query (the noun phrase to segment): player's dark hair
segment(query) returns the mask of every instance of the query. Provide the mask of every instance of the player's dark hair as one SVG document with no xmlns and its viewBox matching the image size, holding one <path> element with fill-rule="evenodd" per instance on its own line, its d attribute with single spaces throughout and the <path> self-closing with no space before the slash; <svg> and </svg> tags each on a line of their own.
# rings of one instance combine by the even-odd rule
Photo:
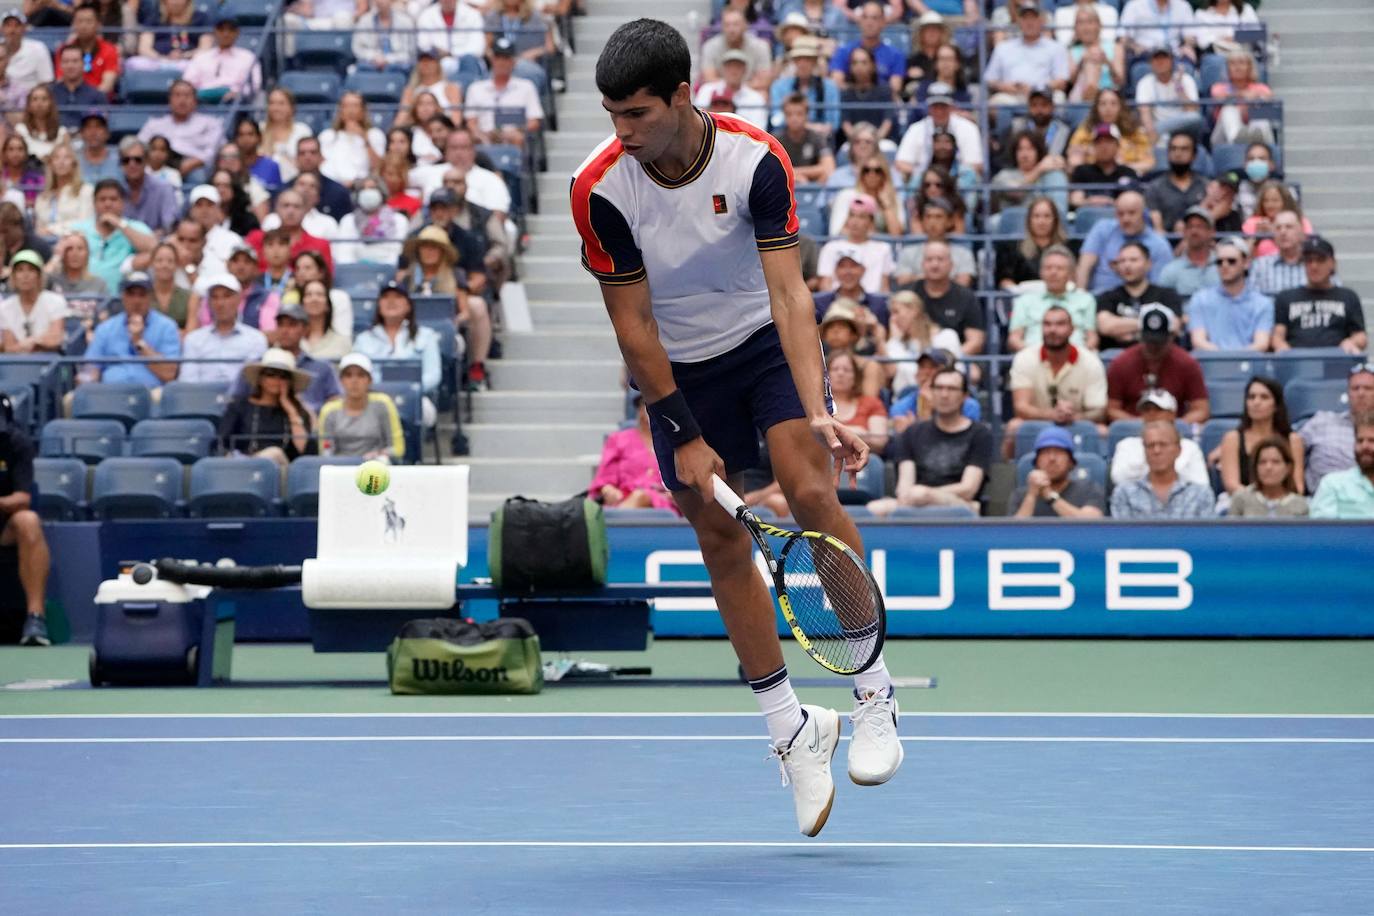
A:
<svg viewBox="0 0 1374 916">
<path fill-rule="evenodd" d="M 958 369 L 950 367 L 941 369 L 937 371 L 931 380 L 932 386 L 941 376 L 952 375 L 956 376 L 959 380 L 962 392 L 967 395 L 968 391 L 968 379 L 966 375 Z"/>
<path fill-rule="evenodd" d="M 668 103 L 681 84 L 690 82 L 691 70 L 690 52 L 684 38 L 673 26 L 658 20 L 642 18 L 623 24 L 610 36 L 598 58 L 595 73 L 597 89 L 611 101 L 622 101 L 642 89 Z"/>
</svg>

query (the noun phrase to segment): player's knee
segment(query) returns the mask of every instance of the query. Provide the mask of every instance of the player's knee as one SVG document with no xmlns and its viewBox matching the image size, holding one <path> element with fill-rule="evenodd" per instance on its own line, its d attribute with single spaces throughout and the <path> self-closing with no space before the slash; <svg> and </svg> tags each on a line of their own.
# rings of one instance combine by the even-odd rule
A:
<svg viewBox="0 0 1374 916">
<path fill-rule="evenodd" d="M 724 570 L 733 565 L 743 564 L 747 566 L 751 561 L 751 552 L 752 541 L 743 527 L 728 519 L 729 524 L 723 525 L 708 524 L 698 527 L 697 532 L 698 542 L 705 562 L 712 570 Z"/>
<path fill-rule="evenodd" d="M 838 500 L 833 482 L 827 475 L 800 482 L 789 495 L 789 502 L 799 513 L 823 513 L 833 507 L 838 507 Z"/>
<path fill-rule="evenodd" d="M 9 524 L 14 532 L 17 543 L 23 546 L 35 546 L 42 543 L 43 537 L 41 518 L 37 513 L 31 510 L 22 510 L 11 516 Z"/>
</svg>

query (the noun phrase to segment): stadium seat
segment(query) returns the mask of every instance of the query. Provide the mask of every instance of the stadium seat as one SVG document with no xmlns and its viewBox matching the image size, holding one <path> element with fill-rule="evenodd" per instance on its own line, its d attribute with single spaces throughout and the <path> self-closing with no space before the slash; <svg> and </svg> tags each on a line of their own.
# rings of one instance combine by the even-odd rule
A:
<svg viewBox="0 0 1374 916">
<path fill-rule="evenodd" d="M 163 386 L 157 412 L 159 419 L 203 419 L 216 423 L 223 414 L 229 398 L 225 386 L 220 383 L 170 382 Z"/>
<path fill-rule="evenodd" d="M 1212 157 L 1215 170 L 1217 174 L 1222 174 L 1228 171 L 1243 169 L 1246 149 L 1246 144 L 1233 143 L 1231 144 L 1219 144 L 1212 149 Z"/>
<path fill-rule="evenodd" d="M 861 505 L 884 496 L 886 474 L 884 461 L 876 455 L 871 455 L 866 467 L 857 474 L 856 486 L 851 487 L 848 476 L 843 474 L 836 492 L 842 505 Z"/>
<path fill-rule="evenodd" d="M 260 517 L 275 515 L 280 494 L 280 471 L 277 464 L 266 458 L 245 458 L 211 457 L 200 459 L 191 466 L 189 514 L 195 518 Z"/>
<path fill-rule="evenodd" d="M 1096 424 L 1089 421 L 1076 421 L 1068 427 L 1075 445 L 1075 453 L 1088 452 L 1095 454 L 1101 454 L 1101 439 Z M 1036 437 L 1044 430 L 1053 425 L 1049 421 L 1033 420 L 1024 422 L 1018 430 L 1015 445 L 1015 459 L 1032 452 Z"/>
<path fill-rule="evenodd" d="M 34 460 L 34 474 L 38 492 L 37 502 L 33 508 L 46 521 L 75 521 L 86 518 L 86 499 L 87 465 L 78 458 L 49 458 L 39 457 Z"/>
<path fill-rule="evenodd" d="M 357 465 L 362 463 L 363 458 L 354 456 L 301 456 L 292 461 L 287 470 L 286 485 L 286 508 L 289 515 L 301 517 L 315 517 L 318 512 L 318 504 L 320 467 L 324 465 Z"/>
<path fill-rule="evenodd" d="M 345 80 L 342 87 L 344 91 L 352 91 L 360 93 L 369 104 L 398 105 L 406 84 L 406 76 L 400 73 L 390 72 L 367 72 L 359 71 L 349 75 Z"/>
<path fill-rule="evenodd" d="M 1223 380 L 1209 380 L 1207 385 L 1212 417 L 1229 418 L 1238 418 L 1243 415 L 1248 381 L 1243 379 L 1225 379 Z"/>
<path fill-rule="evenodd" d="M 170 518 L 179 515 L 179 504 L 182 490 L 183 472 L 181 463 L 171 458 L 107 458 L 95 467 L 92 484 L 91 512 L 99 520 L 122 519 L 151 519 Z"/>
<path fill-rule="evenodd" d="M 124 424 L 116 420 L 88 419 L 57 419 L 45 424 L 40 435 L 39 452 L 44 457 L 75 457 L 89 464 L 94 464 L 106 458 L 123 455 L 126 432 Z"/>
<path fill-rule="evenodd" d="M 443 321 L 453 324 L 457 314 L 457 305 L 456 298 L 451 295 L 417 295 L 412 298 L 416 320 L 422 324 L 430 325 Z"/>
<path fill-rule="evenodd" d="M 1218 54 L 1204 54 L 1201 60 L 1197 82 L 1200 98 L 1206 99 L 1211 97 L 1211 89 L 1214 84 L 1227 81 L 1227 67 L 1225 58 Z"/>
<path fill-rule="evenodd" d="M 108 112 L 108 122 L 112 143 L 116 143 L 125 136 L 136 135 L 151 118 L 165 114 L 167 110 L 167 101 L 165 95 L 161 102 L 161 109 L 149 106 L 112 106 Z"/>
<path fill-rule="evenodd" d="M 1297 378 L 1316 379 L 1346 379 L 1351 365 L 1358 359 L 1336 347 L 1294 349 L 1267 355 L 1273 377 L 1284 383 Z"/>
<path fill-rule="evenodd" d="M 9 398 L 13 415 L 13 420 L 21 429 L 28 431 L 33 428 L 34 416 L 34 396 L 32 387 L 24 385 L 6 385 L 0 384 L 0 391 Z"/>
<path fill-rule="evenodd" d="M 267 23 L 269 13 L 275 14 L 273 2 L 254 2 L 254 0 L 222 0 L 219 6 L 219 12 L 224 15 L 233 16 L 237 21 L 241 29 L 253 29 L 260 28 Z"/>
<path fill-rule="evenodd" d="M 828 224 L 823 213 L 816 209 L 810 208 L 803 209 L 799 205 L 797 213 L 800 224 L 800 234 L 815 239 L 824 239 L 828 234 Z"/>
<path fill-rule="evenodd" d="M 1086 236 L 1094 225 L 1101 220 L 1110 220 L 1115 219 L 1115 211 L 1113 207 L 1091 206 L 1084 206 L 1075 211 L 1073 219 L 1073 233 L 1077 235 Z"/>
<path fill-rule="evenodd" d="M 354 61 L 351 48 L 352 34 L 347 31 L 318 31 L 303 30 L 294 32 L 295 52 L 292 63 L 295 68 L 309 70 L 332 70 L 342 75 Z M 337 96 L 326 101 L 337 102 Z"/>
<path fill-rule="evenodd" d="M 1287 383 L 1284 388 L 1286 404 L 1289 412 L 1290 420 L 1295 421 L 1310 417 L 1319 411 L 1332 411 L 1341 412 L 1349 409 L 1348 396 L 1348 382 L 1344 379 L 1318 379 L 1298 378 Z"/>
<path fill-rule="evenodd" d="M 1275 371 L 1271 358 L 1273 354 L 1263 354 L 1252 351 L 1195 351 L 1194 355 L 1203 371 L 1204 377 L 1209 387 L 1215 382 L 1229 380 L 1245 380 L 1257 375 L 1272 376 Z"/>
<path fill-rule="evenodd" d="M 1230 418 L 1214 418 L 1206 422 L 1203 426 L 1199 441 L 1200 448 L 1205 458 L 1210 455 L 1212 451 L 1219 447 L 1226 433 L 1238 427 L 1237 420 Z"/>
<path fill-rule="evenodd" d="M 359 297 L 353 295 L 352 290 L 358 290 L 367 297 L 375 298 L 381 287 L 393 277 L 395 271 L 392 266 L 369 263 L 340 263 L 335 265 L 333 281 L 334 286 L 346 290 L 355 300 Z"/>
<path fill-rule="evenodd" d="M 1013 235 L 1019 238 L 1023 237 L 1027 210 L 1025 206 L 1004 207 L 995 217 L 996 221 L 993 233 L 999 235 Z"/>
<path fill-rule="evenodd" d="M 288 90 L 294 95 L 299 105 L 332 104 L 336 102 L 341 90 L 341 80 L 339 75 L 328 70 L 307 70 L 303 71 L 289 71 L 282 73 L 278 81 L 278 86 Z"/>
<path fill-rule="evenodd" d="M 377 302 L 375 297 L 365 297 L 353 296 L 353 329 L 355 335 L 371 327 L 375 319 Z"/>
<path fill-rule="evenodd" d="M 120 421 L 127 429 L 139 421 L 148 418 L 151 412 L 151 394 L 149 388 L 137 383 L 109 383 L 97 382 L 80 385 L 76 388 L 71 405 L 71 416 L 76 419 L 111 419 Z"/>
<path fill-rule="evenodd" d="M 172 83 L 181 76 L 176 70 L 134 70 L 123 73 L 120 82 L 121 93 L 127 103 L 135 105 L 151 105 L 166 104 Z"/>
<path fill-rule="evenodd" d="M 1077 454 L 1077 464 L 1070 474 L 1071 479 L 1080 480 L 1089 480 L 1105 490 L 1107 479 L 1107 462 L 1102 456 L 1091 453 Z M 1034 467 L 1034 454 L 1025 454 L 1016 462 L 1016 487 L 1024 485 L 1030 472 Z"/>
<path fill-rule="evenodd" d="M 675 520 L 680 517 L 670 509 L 664 508 L 641 507 L 624 509 L 618 508 L 605 508 L 605 517 L 608 522 L 637 522 L 649 520 Z"/>
<path fill-rule="evenodd" d="M 191 463 L 212 453 L 217 439 L 216 427 L 208 419 L 150 419 L 141 421 L 135 425 L 130 435 L 130 455 L 138 457 L 169 457 L 184 463 Z"/>
<path fill-rule="evenodd" d="M 925 506 L 921 507 L 907 506 L 899 506 L 892 510 L 890 518 L 952 519 L 976 518 L 977 514 L 972 509 L 962 506 Z"/>
<path fill-rule="evenodd" d="M 372 390 L 385 393 L 391 396 L 399 414 L 406 442 L 406 463 L 414 463 L 419 461 L 421 455 L 422 435 L 422 398 L 420 385 L 416 382 L 380 381 L 372 384 Z"/>
</svg>

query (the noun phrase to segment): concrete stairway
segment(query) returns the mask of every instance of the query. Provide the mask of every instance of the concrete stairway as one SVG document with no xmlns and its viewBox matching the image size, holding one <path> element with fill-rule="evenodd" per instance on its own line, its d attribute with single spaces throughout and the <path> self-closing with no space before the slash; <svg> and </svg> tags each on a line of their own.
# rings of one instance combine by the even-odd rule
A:
<svg viewBox="0 0 1374 916">
<path fill-rule="evenodd" d="M 1365 305 L 1367 325 L 1374 321 L 1374 154 L 1374 68 L 1367 51 L 1374 42 L 1374 3 L 1369 0 L 1266 0 L 1261 9 L 1262 18 L 1281 38 L 1280 66 L 1270 68 L 1270 84 L 1284 104 L 1284 169 L 1287 177 L 1301 184 L 1304 212 L 1316 230 L 1334 243 L 1343 281 L 1360 295 Z"/>
<path fill-rule="evenodd" d="M 492 364 L 493 390 L 476 396 L 474 421 L 466 429 L 472 451 L 469 457 L 448 459 L 472 465 L 471 516 L 480 519 L 514 493 L 540 499 L 563 499 L 588 485 L 604 436 L 615 428 L 625 409 L 620 387 L 621 358 L 595 282 L 579 265 L 579 241 L 571 221 L 568 192 L 571 173 L 612 130 L 594 86 L 595 61 L 607 37 L 622 23 L 647 11 L 637 0 L 589 0 L 589 15 L 573 20 L 577 54 L 568 62 L 567 91 L 558 97 L 559 130 L 547 135 L 549 170 L 537 177 L 540 213 L 529 218 L 530 245 L 520 264 L 534 327 L 533 333 L 504 335 L 504 358 Z M 710 8 L 706 0 L 658 0 L 648 14 L 687 28 L 692 10 L 704 21 Z"/>
</svg>

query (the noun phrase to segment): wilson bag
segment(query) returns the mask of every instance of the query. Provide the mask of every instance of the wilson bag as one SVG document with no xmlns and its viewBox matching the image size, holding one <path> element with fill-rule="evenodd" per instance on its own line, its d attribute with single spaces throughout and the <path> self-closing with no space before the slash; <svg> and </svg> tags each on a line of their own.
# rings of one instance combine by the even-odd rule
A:
<svg viewBox="0 0 1374 916">
<path fill-rule="evenodd" d="M 544 682 L 538 637 L 526 619 L 500 618 L 479 624 L 457 619 L 420 619 L 407 622 L 387 650 L 388 678 L 392 694 L 538 694 Z"/>
<path fill-rule="evenodd" d="M 559 503 L 547 503 L 516 496 L 492 513 L 488 542 L 488 560 L 491 578 L 497 588 L 514 591 L 591 588 L 603 585 L 607 582 L 608 546 L 604 514 L 601 506 L 580 496 Z"/>
</svg>

